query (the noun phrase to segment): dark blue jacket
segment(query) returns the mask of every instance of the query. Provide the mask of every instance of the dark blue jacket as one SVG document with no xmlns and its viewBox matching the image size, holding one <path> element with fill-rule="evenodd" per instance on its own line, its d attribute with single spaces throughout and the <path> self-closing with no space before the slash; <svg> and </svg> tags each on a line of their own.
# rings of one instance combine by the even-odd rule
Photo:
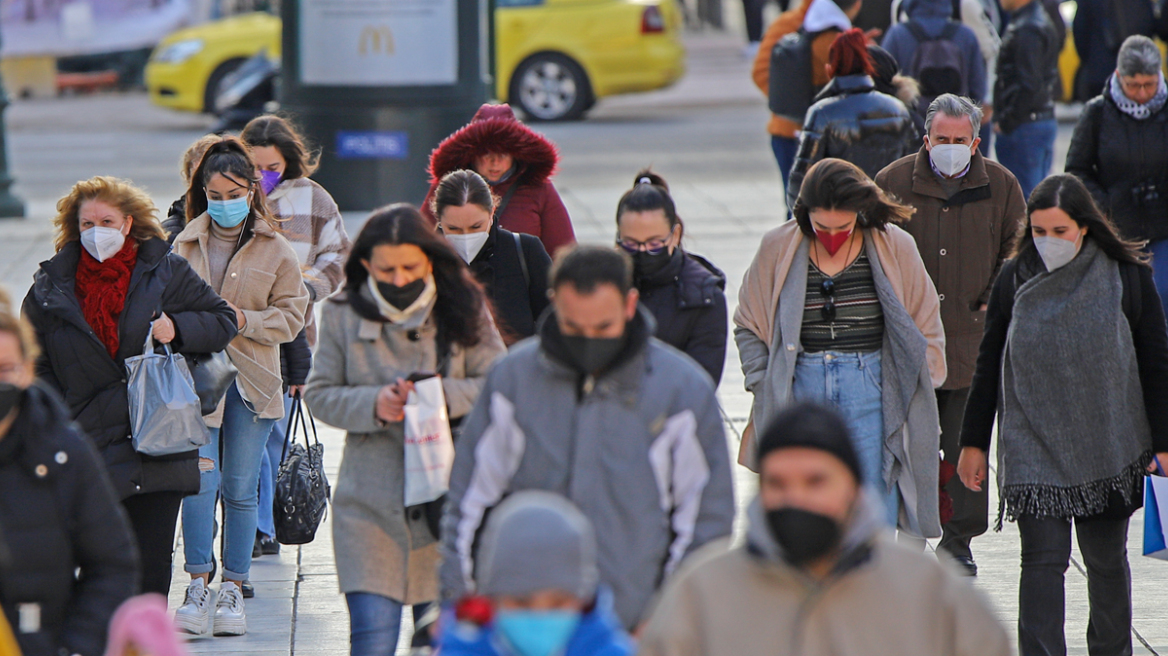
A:
<svg viewBox="0 0 1168 656">
<path fill-rule="evenodd" d="M 613 609 L 611 592 L 601 589 L 594 608 L 583 616 L 563 656 L 631 656 L 634 652 L 632 641 L 622 627 Z M 465 623 L 447 622 L 440 644 L 440 653 L 444 656 L 516 656 L 496 634 L 492 624 L 481 628 Z"/>
<path fill-rule="evenodd" d="M 986 65 L 976 35 L 968 26 L 960 25 L 953 40 L 961 49 L 965 66 L 963 77 L 968 81 L 970 98 L 980 102 L 985 99 L 987 91 L 987 76 Z M 931 38 L 941 34 L 949 20 L 953 19 L 953 4 L 951 0 L 905 0 L 903 7 L 909 18 L 917 22 Z M 899 23 L 889 28 L 881 44 L 897 61 L 906 75 L 919 43 L 906 24 Z"/>
</svg>

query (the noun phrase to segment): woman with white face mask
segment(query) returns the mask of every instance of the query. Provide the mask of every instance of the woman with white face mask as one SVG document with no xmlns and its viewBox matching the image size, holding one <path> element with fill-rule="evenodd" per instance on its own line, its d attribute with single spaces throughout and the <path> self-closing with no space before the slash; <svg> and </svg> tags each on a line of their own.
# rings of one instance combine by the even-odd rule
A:
<svg viewBox="0 0 1168 656">
<path fill-rule="evenodd" d="M 431 211 L 438 221 L 438 228 L 453 248 L 468 265 L 478 281 L 484 285 L 492 302 L 496 323 L 508 346 L 535 333 L 536 324 L 548 305 L 547 283 L 551 260 L 540 240 L 529 235 L 511 232 L 499 226 L 493 215 L 496 201 L 487 182 L 476 171 L 460 170 L 445 175 L 436 187 L 431 199 Z"/>
<path fill-rule="evenodd" d="M 37 378 L 61 394 L 73 418 L 102 454 L 111 480 L 134 529 L 143 566 L 142 590 L 164 594 L 169 592 L 176 520 L 183 497 L 199 491 L 197 451 L 158 458 L 136 452 L 132 444 L 125 359 L 142 354 L 147 336 L 187 356 L 223 350 L 237 333 L 234 312 L 182 257 L 172 253 L 157 218 L 158 211 L 147 194 L 123 179 L 96 177 L 76 184 L 57 206 L 55 255 L 39 268 L 22 310 L 35 329 L 43 351 L 36 363 Z"/>
<path fill-rule="evenodd" d="M 1071 551 L 1071 524 L 1075 525 L 1091 588 L 1090 653 L 1131 653 L 1131 579 L 1126 550 L 1129 516 L 1143 504 L 1143 476 L 1168 462 L 1168 330 L 1147 257 L 1135 243 L 1122 240 L 1078 178 L 1068 174 L 1049 177 L 1033 190 L 1028 203 L 1029 220 L 1018 238 L 1014 257 L 1004 265 L 990 296 L 984 336 L 965 413 L 958 472 L 964 485 L 976 491 L 988 482 L 987 456 L 994 424 L 998 419 L 998 483 L 1003 503 L 999 518 L 1017 522 L 1022 539 L 1019 653 L 1065 653 L 1063 579 Z"/>
</svg>

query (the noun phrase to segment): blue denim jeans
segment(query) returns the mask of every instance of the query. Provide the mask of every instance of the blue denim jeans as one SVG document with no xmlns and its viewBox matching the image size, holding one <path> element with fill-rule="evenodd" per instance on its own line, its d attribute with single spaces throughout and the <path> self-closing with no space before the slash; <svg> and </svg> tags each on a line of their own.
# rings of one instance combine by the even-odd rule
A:
<svg viewBox="0 0 1168 656">
<path fill-rule="evenodd" d="M 351 656 L 391 656 L 395 654 L 400 634 L 403 604 L 391 598 L 371 593 L 356 592 L 345 594 L 350 616 Z M 430 604 L 418 604 L 413 607 L 414 617 L 419 619 L 426 611 Z"/>
<path fill-rule="evenodd" d="M 1011 132 L 997 134 L 996 153 L 998 161 L 1015 175 L 1021 187 L 1024 198 L 1028 198 L 1035 186 L 1049 175 L 1053 164 L 1054 146 L 1058 129 L 1056 119 L 1049 119 L 1022 124 Z"/>
<path fill-rule="evenodd" d="M 182 515 L 186 572 L 194 574 L 207 573 L 212 571 L 213 542 L 216 490 L 221 492 L 225 504 L 224 519 L 223 578 L 241 581 L 248 577 L 255 538 L 257 517 L 258 482 L 261 457 L 274 420 L 260 418 L 245 404 L 236 386 L 232 385 L 225 396 L 222 428 L 210 430 L 211 442 L 200 449 L 199 456 L 214 462 L 212 470 L 202 472 L 200 492 L 184 499 Z M 221 462 L 219 454 L 221 440 L 224 454 Z"/>
<path fill-rule="evenodd" d="M 257 529 L 262 533 L 270 538 L 275 537 L 274 514 L 273 506 L 275 483 L 283 450 L 288 419 L 291 413 L 292 397 L 284 396 L 285 415 L 283 419 L 274 423 L 267 439 L 262 457 L 259 480 L 259 493 Z"/>
<path fill-rule="evenodd" d="M 1168 238 L 1147 243 L 1146 251 L 1152 255 L 1153 278 L 1163 305 L 1168 309 Z"/>
<path fill-rule="evenodd" d="M 797 139 L 777 136 L 772 136 L 772 149 L 780 170 L 783 183 L 785 190 L 788 183 L 790 174 L 792 170 L 798 147 L 798 143 Z M 792 208 L 788 208 L 789 213 Z"/>
<path fill-rule="evenodd" d="M 895 527 L 898 507 L 896 491 L 885 496 L 886 484 L 883 477 L 885 459 L 882 394 L 882 360 L 880 351 L 868 353 L 845 353 L 828 351 L 819 353 L 802 353 L 798 356 L 792 392 L 796 401 L 814 402 L 834 408 L 842 415 L 852 434 L 853 442 L 865 483 L 887 498 L 889 524 Z"/>
</svg>

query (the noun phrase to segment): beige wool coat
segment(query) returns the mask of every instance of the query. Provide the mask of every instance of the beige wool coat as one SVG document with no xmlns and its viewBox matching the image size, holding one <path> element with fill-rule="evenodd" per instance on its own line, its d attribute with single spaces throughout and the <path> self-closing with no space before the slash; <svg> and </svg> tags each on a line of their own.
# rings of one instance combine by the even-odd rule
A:
<svg viewBox="0 0 1168 656">
<path fill-rule="evenodd" d="M 230 359 L 239 372 L 236 382 L 241 394 L 261 419 L 279 419 L 284 416 L 283 389 L 280 360 L 280 345 L 293 340 L 304 326 L 309 297 L 301 278 L 299 261 L 289 242 L 264 221 L 255 221 L 252 235 L 229 261 L 220 292 L 222 298 L 242 310 L 246 324 L 227 348 Z M 188 223 L 173 243 L 175 252 L 187 260 L 196 273 L 210 283 L 207 253 L 211 218 L 206 212 Z M 204 419 L 209 427 L 221 426 L 223 403 Z"/>
<path fill-rule="evenodd" d="M 438 600 L 438 544 L 421 509 L 404 507 L 404 423 L 381 424 L 375 416 L 376 398 L 381 388 L 417 372 L 438 371 L 437 327 L 430 313 L 418 328 L 362 318 L 347 302 L 343 293 L 323 305 L 319 338 L 313 370 L 306 384 L 305 399 L 316 418 L 347 431 L 343 458 L 333 497 L 333 533 L 336 562 L 341 593 L 364 592 L 383 595 L 409 605 Z M 451 420 L 470 413 L 492 364 L 507 351 L 502 339 L 488 315 L 487 329 L 480 344 L 467 350 L 453 345 L 442 382 Z"/>
</svg>

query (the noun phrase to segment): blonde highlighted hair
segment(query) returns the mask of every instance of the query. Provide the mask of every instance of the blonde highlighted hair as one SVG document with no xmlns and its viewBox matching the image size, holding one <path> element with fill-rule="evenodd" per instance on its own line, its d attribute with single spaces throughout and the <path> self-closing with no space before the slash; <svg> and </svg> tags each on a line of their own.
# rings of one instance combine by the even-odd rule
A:
<svg viewBox="0 0 1168 656">
<path fill-rule="evenodd" d="M 39 347 L 32 326 L 13 305 L 12 299 L 6 288 L 0 286 L 0 333 L 7 333 L 13 335 L 19 342 L 22 354 L 26 361 L 35 360 L 39 355 Z"/>
<path fill-rule="evenodd" d="M 158 211 L 150 196 L 127 180 L 106 176 L 98 176 L 77 182 L 68 194 L 57 202 L 57 215 L 53 221 L 56 232 L 54 243 L 55 250 L 59 252 L 65 245 L 80 239 L 79 214 L 82 204 L 91 201 L 99 201 L 114 207 L 125 216 L 133 219 L 129 236 L 141 242 L 154 238 L 167 239 L 157 217 Z"/>
</svg>

